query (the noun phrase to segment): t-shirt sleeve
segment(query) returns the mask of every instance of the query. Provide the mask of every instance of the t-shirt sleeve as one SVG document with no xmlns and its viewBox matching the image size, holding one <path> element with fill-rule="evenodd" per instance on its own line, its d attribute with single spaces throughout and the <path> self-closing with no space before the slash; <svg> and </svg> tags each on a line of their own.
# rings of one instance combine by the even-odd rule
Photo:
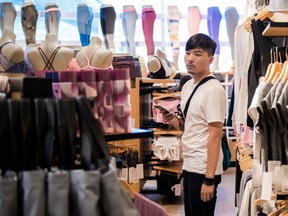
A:
<svg viewBox="0 0 288 216">
<path fill-rule="evenodd" d="M 209 87 L 209 92 L 207 95 L 204 108 L 204 112 L 206 113 L 207 117 L 207 123 L 216 122 L 220 122 L 224 123 L 225 119 L 227 102 L 226 95 L 223 87 L 222 86 L 214 85 L 214 87 L 212 86 Z"/>
</svg>

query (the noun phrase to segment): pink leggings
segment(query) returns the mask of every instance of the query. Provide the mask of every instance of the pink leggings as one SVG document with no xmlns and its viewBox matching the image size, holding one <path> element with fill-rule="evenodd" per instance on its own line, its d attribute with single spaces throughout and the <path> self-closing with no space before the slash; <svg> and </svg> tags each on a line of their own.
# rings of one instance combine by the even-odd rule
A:
<svg viewBox="0 0 288 216">
<path fill-rule="evenodd" d="M 154 55 L 155 48 L 153 38 L 153 33 L 154 23 L 156 18 L 156 14 L 153 8 L 144 8 L 142 11 L 142 26 L 145 39 L 145 41 L 147 48 L 147 55 Z"/>
</svg>

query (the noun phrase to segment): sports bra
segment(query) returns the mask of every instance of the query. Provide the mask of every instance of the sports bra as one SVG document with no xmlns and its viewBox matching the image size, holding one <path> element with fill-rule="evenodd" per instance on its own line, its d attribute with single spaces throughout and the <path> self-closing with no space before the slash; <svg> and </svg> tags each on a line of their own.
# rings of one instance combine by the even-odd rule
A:
<svg viewBox="0 0 288 216">
<path fill-rule="evenodd" d="M 164 160 L 168 159 L 169 161 L 178 160 L 179 160 L 180 156 L 179 142 L 174 142 L 170 144 L 164 143 L 162 143 L 158 140 L 157 140 L 153 143 L 155 143 L 154 154 L 156 156 L 161 160 Z"/>
<path fill-rule="evenodd" d="M 154 78 L 162 79 L 167 78 L 166 73 L 166 71 L 164 67 L 160 58 L 156 56 L 153 56 L 158 59 L 161 66 L 159 70 L 158 68 L 158 70 L 153 72 L 154 71 L 149 71 L 149 77 Z"/>
<path fill-rule="evenodd" d="M 61 47 L 59 46 L 54 49 L 56 50 L 54 50 L 49 58 L 47 56 L 41 47 L 38 47 L 38 50 L 45 64 L 45 66 L 43 70 L 45 71 L 46 70 L 51 70 L 55 71 L 54 66 L 53 68 L 53 63 L 56 56 Z"/>
<path fill-rule="evenodd" d="M 14 44 L 14 42 L 7 42 L 0 46 L 0 63 L 4 70 L 2 71 L 0 71 L 2 73 L 21 73 L 30 76 L 34 75 L 34 73 L 27 63 L 23 60 L 23 61 L 17 63 L 13 62 L 6 57 L 2 52 L 2 48 L 6 45 L 12 43 Z"/>
<path fill-rule="evenodd" d="M 94 53 L 100 48 L 101 48 L 100 46 L 98 47 L 96 47 L 93 51 L 89 58 L 88 57 L 85 52 L 83 48 L 82 49 L 82 50 L 87 62 L 87 65 L 84 67 L 80 69 L 83 70 L 90 70 L 105 69 L 113 69 L 113 67 L 111 64 L 109 67 L 105 68 L 100 68 L 91 66 L 90 62 L 92 57 L 93 57 Z"/>
</svg>

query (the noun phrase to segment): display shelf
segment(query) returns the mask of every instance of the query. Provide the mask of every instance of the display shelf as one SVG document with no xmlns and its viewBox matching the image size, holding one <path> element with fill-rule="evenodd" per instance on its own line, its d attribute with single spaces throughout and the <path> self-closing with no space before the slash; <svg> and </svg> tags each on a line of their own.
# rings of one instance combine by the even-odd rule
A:
<svg viewBox="0 0 288 216">
<path fill-rule="evenodd" d="M 153 138 L 154 134 L 153 135 L 153 130 L 148 129 L 132 128 L 131 132 L 123 133 L 117 133 L 105 134 L 105 137 L 106 141 L 115 141 L 120 140 L 135 139 L 140 138 L 138 139 L 147 138 Z"/>
</svg>

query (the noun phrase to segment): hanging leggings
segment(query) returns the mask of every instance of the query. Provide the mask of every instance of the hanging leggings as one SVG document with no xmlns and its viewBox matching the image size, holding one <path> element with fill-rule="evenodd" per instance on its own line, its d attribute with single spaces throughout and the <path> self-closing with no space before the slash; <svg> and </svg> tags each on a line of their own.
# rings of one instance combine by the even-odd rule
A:
<svg viewBox="0 0 288 216">
<path fill-rule="evenodd" d="M 220 12 L 219 7 L 208 7 L 207 16 L 207 22 L 208 32 L 211 38 L 216 42 L 217 46 L 216 51 L 215 49 L 215 54 L 219 54 L 220 52 L 220 50 L 219 35 L 220 22 L 222 18 L 222 16 Z"/>
<path fill-rule="evenodd" d="M 198 33 L 199 31 L 200 22 L 202 18 L 201 12 L 200 11 L 198 7 L 199 6 L 192 6 L 188 7 L 188 12 L 187 17 L 189 33 L 190 36 L 194 36 L 193 35 Z"/>
<path fill-rule="evenodd" d="M 127 51 L 133 55 L 135 55 L 135 51 L 136 47 L 134 38 L 135 36 L 136 23 L 138 16 L 134 6 L 132 5 L 124 5 L 123 8 L 122 24 L 124 33 L 126 39 L 127 47 Z"/>
<path fill-rule="evenodd" d="M 142 8 L 142 26 L 145 39 L 145 41 L 147 48 L 147 55 L 154 55 L 155 47 L 153 39 L 153 37 L 154 23 L 156 18 L 156 14 L 154 10 L 155 9 L 151 7 L 149 8 Z"/>
<path fill-rule="evenodd" d="M 15 19 L 17 14 L 16 13 L 15 7 L 14 7 L 13 3 L 9 2 L 2 2 L 4 3 L 0 3 L 0 21 L 1 31 L 3 32 L 4 29 L 7 29 L 13 32 L 14 30 L 14 25 Z"/>
<path fill-rule="evenodd" d="M 181 15 L 177 6 L 175 5 L 171 5 L 173 6 L 168 6 L 168 30 L 170 37 L 171 44 L 173 53 L 173 56 L 179 56 L 180 45 L 179 42 L 178 38 L 179 28 L 179 23 L 181 19 Z"/>
<path fill-rule="evenodd" d="M 38 16 L 38 12 L 36 6 L 34 5 L 28 5 L 21 8 L 21 20 L 23 31 L 25 37 L 26 45 L 33 44 L 37 43 L 36 42 L 35 36 L 36 32 L 36 28 Z"/>
<path fill-rule="evenodd" d="M 109 6 L 105 7 L 105 6 L 100 8 L 100 20 L 102 32 L 104 36 L 105 40 L 105 45 L 107 49 L 114 49 L 115 47 L 114 41 L 113 39 L 115 23 L 116 18 L 116 14 L 115 10 L 113 6 Z"/>
<path fill-rule="evenodd" d="M 239 15 L 236 8 L 234 7 L 227 7 L 225 13 L 226 25 L 229 42 L 231 49 L 231 54 L 233 63 L 234 61 L 234 36 L 236 28 L 238 24 L 239 19 Z"/>
<path fill-rule="evenodd" d="M 77 17 L 78 29 L 80 36 L 81 45 L 84 46 L 85 46 L 89 45 L 90 41 L 91 28 L 93 19 L 93 12 L 91 7 L 84 5 L 78 5 L 77 10 Z"/>
<path fill-rule="evenodd" d="M 53 4 L 45 7 L 45 20 L 46 32 L 48 33 L 52 33 L 57 35 L 58 36 L 59 23 L 61 16 L 60 10 L 58 6 L 59 5 Z"/>
</svg>

